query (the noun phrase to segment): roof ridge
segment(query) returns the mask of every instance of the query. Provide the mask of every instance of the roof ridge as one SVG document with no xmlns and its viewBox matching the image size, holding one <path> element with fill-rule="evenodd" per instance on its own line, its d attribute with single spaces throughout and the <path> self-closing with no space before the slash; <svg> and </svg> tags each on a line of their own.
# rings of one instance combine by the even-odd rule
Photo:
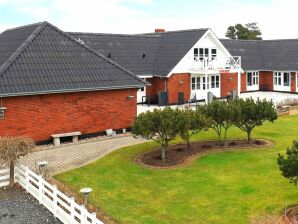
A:
<svg viewBox="0 0 298 224">
<path fill-rule="evenodd" d="M 46 22 L 40 22 L 42 23 L 37 23 L 34 25 L 39 25 L 36 28 L 27 38 L 10 56 L 2 65 L 0 68 L 0 76 L 4 75 L 3 74 L 14 62 L 24 51 L 32 42 L 37 36 L 44 28 L 48 23 Z M 17 28 L 11 29 L 8 31 L 16 30 L 20 28 L 21 27 L 17 27 Z M 22 28 L 33 26 L 33 24 L 32 24 L 28 26 L 23 26 Z"/>
<path fill-rule="evenodd" d="M 126 69 L 115 62 L 107 58 L 102 54 L 99 53 L 94 50 L 76 39 L 67 33 L 61 30 L 53 25 L 49 23 L 45 23 L 49 26 L 57 31 L 61 34 L 70 39 L 91 52 L 96 55 L 110 63 L 123 71 L 127 73 L 134 78 L 146 84 L 146 82 L 142 79 L 133 74 L 132 72 Z"/>
<path fill-rule="evenodd" d="M 2 32 L 4 32 L 13 31 L 21 29 L 28 28 L 34 26 L 43 25 L 41 24 L 49 23 L 45 21 L 41 22 L 39 22 L 25 25 L 12 28 L 7 29 Z"/>
<path fill-rule="evenodd" d="M 145 34 L 151 35 L 154 34 L 161 34 L 159 35 L 170 33 L 174 33 L 185 32 L 189 32 L 202 31 L 206 30 L 206 31 L 210 29 L 211 28 L 199 28 L 195 29 L 191 29 L 177 30 L 169 31 L 154 33 L 156 32 L 146 33 L 142 33 Z"/>
<path fill-rule="evenodd" d="M 155 36 L 154 35 L 138 34 L 125 34 L 109 33 L 100 33 L 84 32 L 64 32 L 70 35 L 84 35 L 101 36 L 105 36 L 109 35 L 112 36 L 116 36 L 133 37 L 147 37 L 149 38 L 156 37 L 160 37 L 161 35 L 157 33 L 156 34 Z"/>
</svg>

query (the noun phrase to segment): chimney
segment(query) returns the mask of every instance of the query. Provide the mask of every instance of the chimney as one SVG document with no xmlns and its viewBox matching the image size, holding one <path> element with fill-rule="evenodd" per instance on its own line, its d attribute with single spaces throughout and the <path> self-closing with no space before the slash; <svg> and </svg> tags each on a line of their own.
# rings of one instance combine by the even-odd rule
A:
<svg viewBox="0 0 298 224">
<path fill-rule="evenodd" d="M 155 29 L 155 33 L 161 33 L 165 32 L 165 29 Z"/>
</svg>

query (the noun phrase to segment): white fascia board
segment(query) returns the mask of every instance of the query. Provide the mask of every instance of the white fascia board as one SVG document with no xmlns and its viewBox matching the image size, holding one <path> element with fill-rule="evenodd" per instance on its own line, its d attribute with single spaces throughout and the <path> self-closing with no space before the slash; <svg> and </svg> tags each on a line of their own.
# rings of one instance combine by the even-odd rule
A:
<svg viewBox="0 0 298 224">
<path fill-rule="evenodd" d="M 136 75 L 140 78 L 153 78 L 153 75 Z"/>
</svg>

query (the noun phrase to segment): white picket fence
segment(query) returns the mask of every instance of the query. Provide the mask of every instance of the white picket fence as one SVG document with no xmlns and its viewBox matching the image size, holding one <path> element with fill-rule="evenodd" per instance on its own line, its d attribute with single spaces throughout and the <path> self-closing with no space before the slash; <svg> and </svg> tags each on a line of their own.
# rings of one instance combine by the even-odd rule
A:
<svg viewBox="0 0 298 224">
<path fill-rule="evenodd" d="M 24 189 L 38 200 L 40 204 L 44 205 L 55 216 L 65 224 L 104 224 L 103 222 L 96 218 L 96 213 L 89 213 L 84 205 L 80 205 L 75 202 L 74 198 L 70 198 L 63 193 L 58 190 L 57 187 L 52 185 L 43 179 L 42 176 L 36 174 L 27 167 L 22 165 L 20 165 L 15 168 L 15 181 L 19 183 Z M 0 186 L 7 186 L 9 183 L 9 169 L 0 169 L 0 180 L 7 180 L 4 182 L 0 182 Z"/>
<path fill-rule="evenodd" d="M 9 178 L 10 174 L 9 173 L 9 169 L 6 167 L 1 167 L 0 165 L 0 187 L 8 186 L 9 184 Z"/>
</svg>

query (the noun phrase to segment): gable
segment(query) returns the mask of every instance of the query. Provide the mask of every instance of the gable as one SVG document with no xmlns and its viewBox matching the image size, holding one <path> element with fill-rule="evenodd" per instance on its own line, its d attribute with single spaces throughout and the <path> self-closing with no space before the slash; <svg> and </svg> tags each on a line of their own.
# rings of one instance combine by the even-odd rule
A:
<svg viewBox="0 0 298 224">
<path fill-rule="evenodd" d="M 192 66 L 194 59 L 194 49 L 197 48 L 208 48 L 210 52 L 211 49 L 216 49 L 217 51 L 217 57 L 219 58 L 223 58 L 230 57 L 231 55 L 219 41 L 215 35 L 213 34 L 211 30 L 209 30 L 193 45 L 192 45 L 190 49 L 181 59 L 173 69 L 169 72 L 168 76 L 169 76 L 173 73 L 177 73 L 188 72 L 189 70 Z"/>
</svg>

